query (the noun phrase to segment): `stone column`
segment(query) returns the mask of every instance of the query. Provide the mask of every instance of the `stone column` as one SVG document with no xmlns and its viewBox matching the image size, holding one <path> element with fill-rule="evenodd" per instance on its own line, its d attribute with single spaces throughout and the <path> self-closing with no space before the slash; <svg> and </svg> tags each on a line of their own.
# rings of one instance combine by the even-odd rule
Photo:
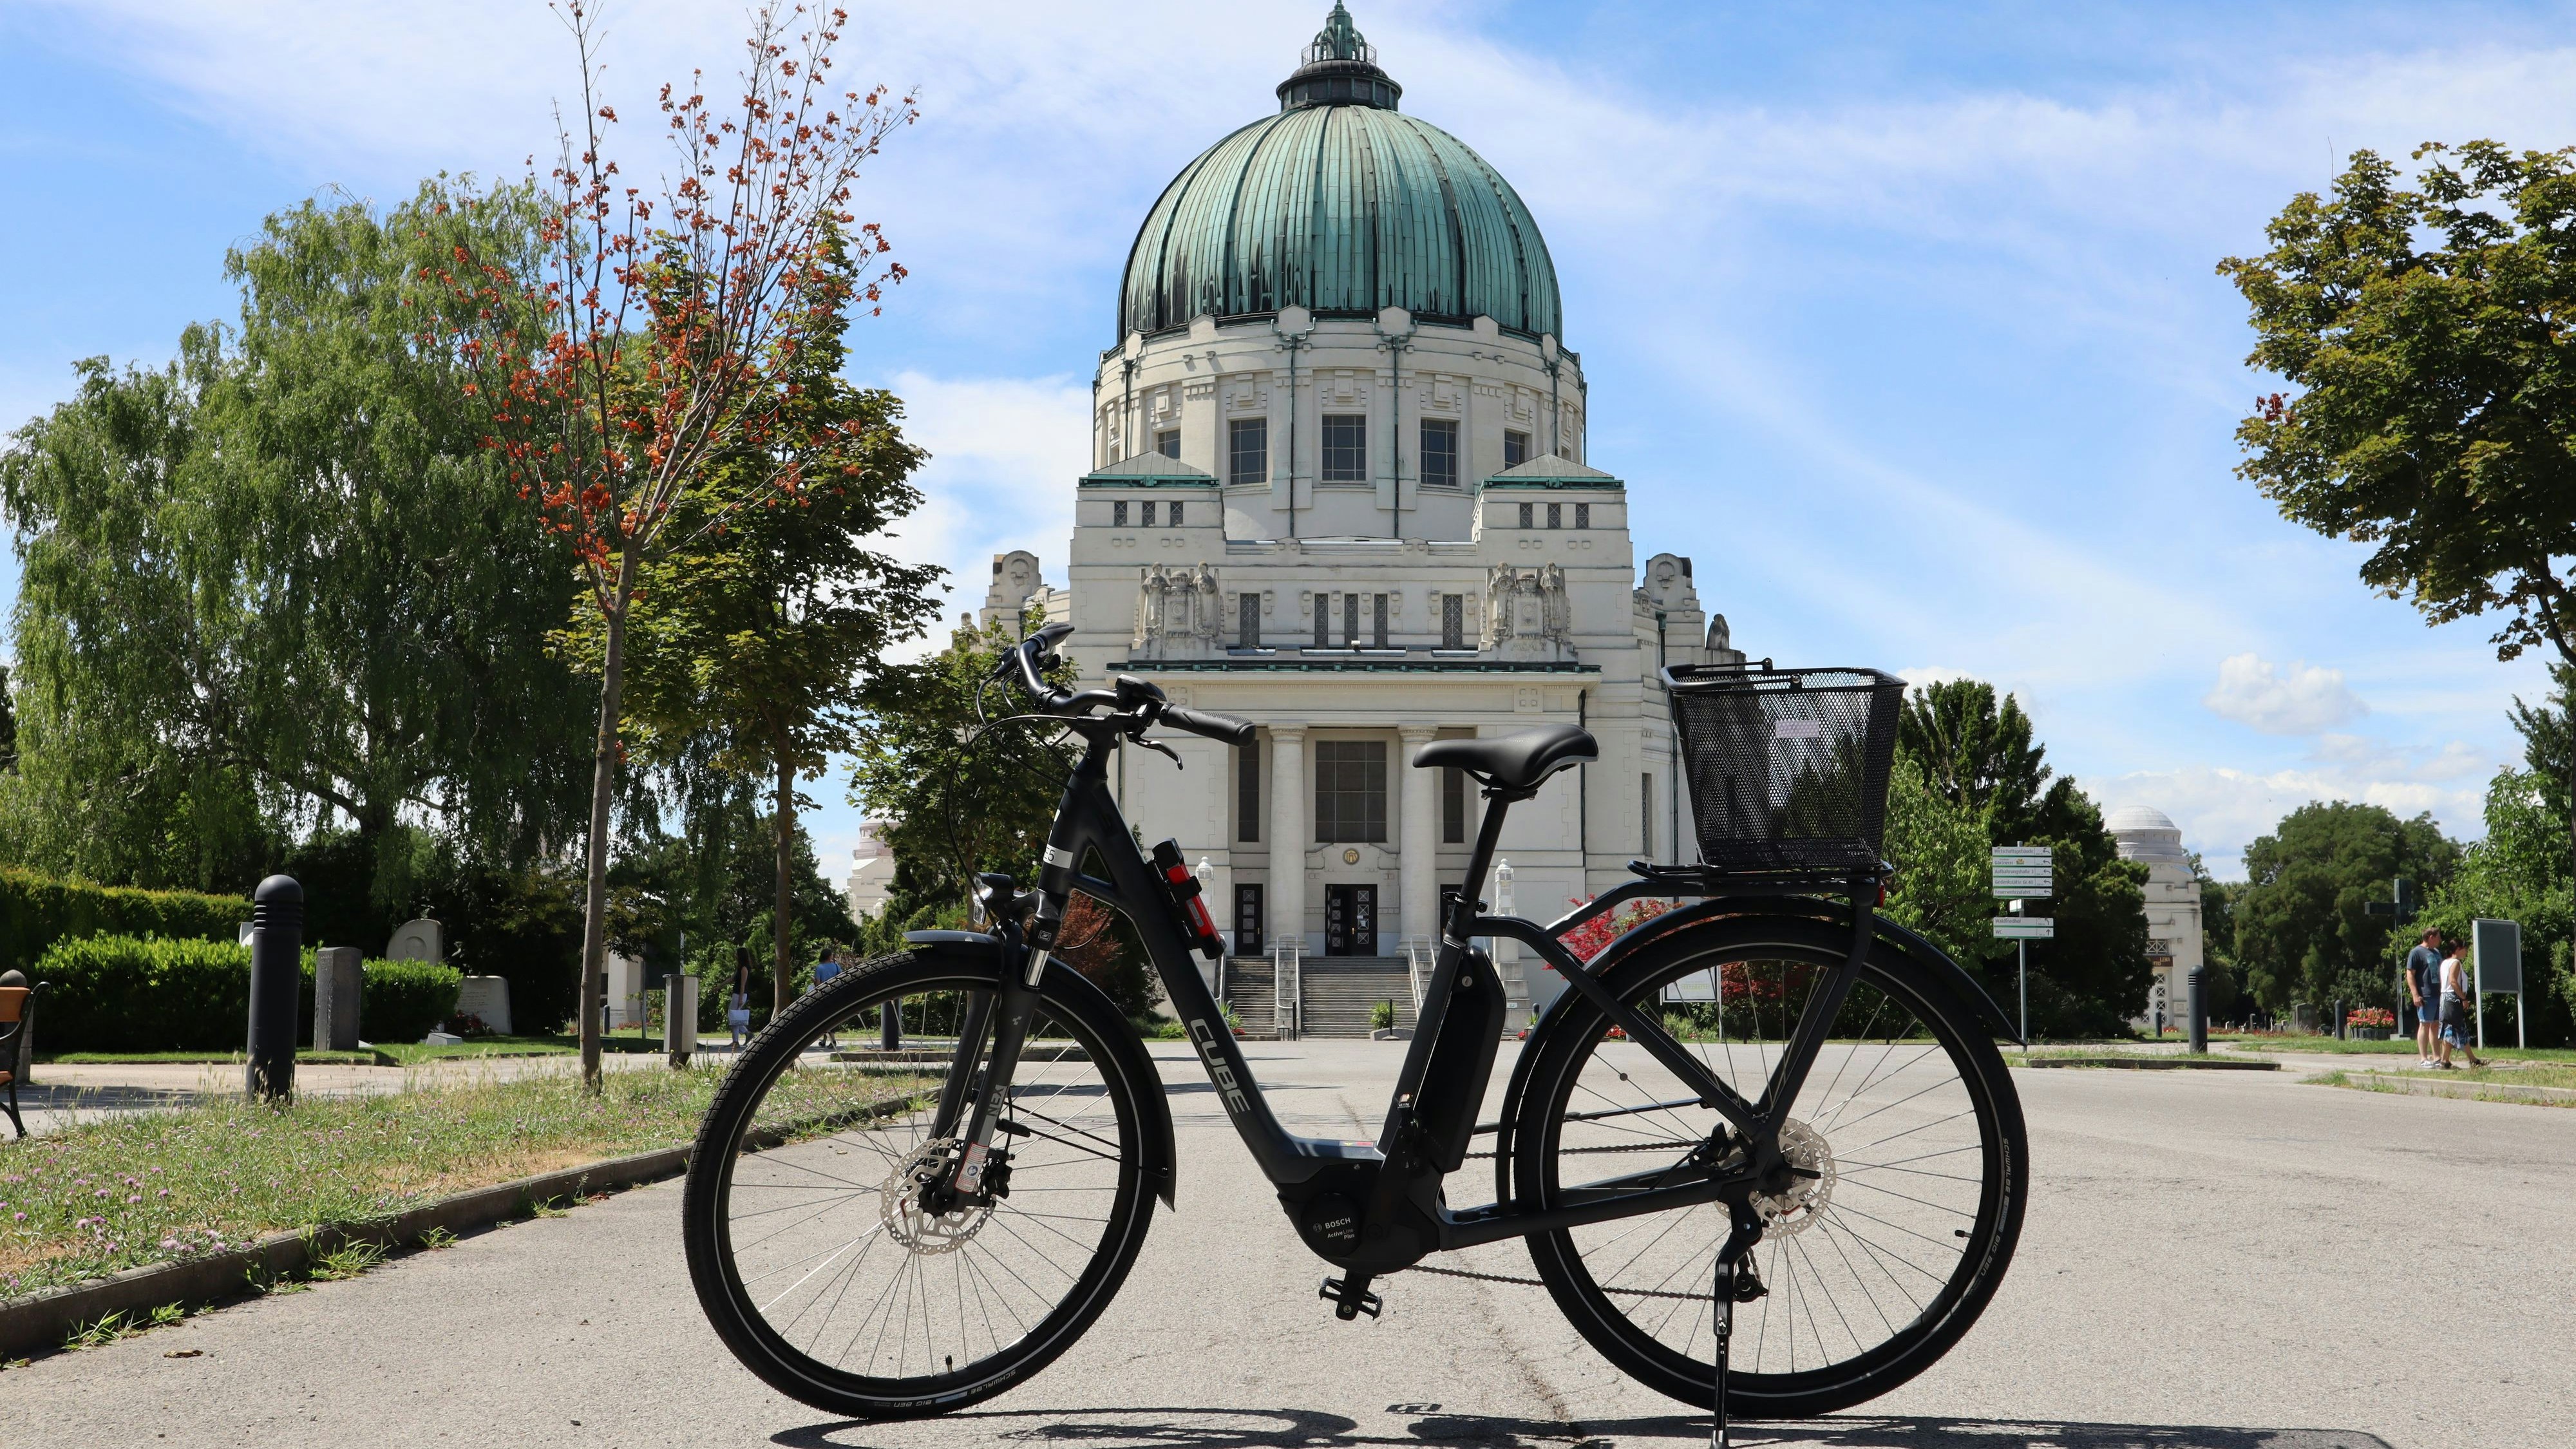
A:
<svg viewBox="0 0 2576 1449">
<path fill-rule="evenodd" d="M 1399 727 L 1400 743 L 1396 765 L 1402 776 L 1398 825 L 1400 922 L 1403 940 L 1429 947 L 1436 947 L 1438 896 L 1436 859 L 1439 824 L 1436 787 L 1439 771 L 1412 767 L 1414 753 L 1437 737 L 1434 725 L 1410 724 Z"/>
<path fill-rule="evenodd" d="M 1273 727 L 1269 730 L 1272 765 L 1269 822 L 1269 885 L 1270 941 L 1293 940 L 1301 946 L 1305 911 L 1303 858 L 1310 845 L 1303 727 Z"/>
</svg>

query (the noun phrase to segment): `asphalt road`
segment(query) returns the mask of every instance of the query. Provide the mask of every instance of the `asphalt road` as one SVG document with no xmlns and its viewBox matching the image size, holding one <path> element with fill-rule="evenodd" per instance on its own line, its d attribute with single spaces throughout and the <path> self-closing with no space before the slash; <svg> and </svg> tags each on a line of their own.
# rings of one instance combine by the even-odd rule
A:
<svg viewBox="0 0 2576 1449">
<path fill-rule="evenodd" d="M 841 1422 L 777 1397 L 732 1363 L 699 1318 L 677 1246 L 677 1185 L 654 1187 L 398 1260 L 365 1277 L 231 1307 L 172 1328 L 0 1373 L 0 1445 L 646 1445 L 935 1446 L 1051 1442 L 1088 1446 L 1603 1445 L 1706 1443 L 1706 1422 L 1620 1378 L 1566 1327 L 1541 1289 L 1409 1276 L 1386 1281 L 1386 1318 L 1345 1326 L 1313 1294 L 1322 1267 L 1303 1251 L 1189 1063 L 1167 1048 L 1162 1063 L 1181 1125 L 1180 1211 L 1162 1214 L 1126 1290 L 1086 1339 L 1026 1388 L 945 1421 L 882 1426 Z M 2576 1399 L 2576 1111 L 2373 1094 L 2297 1085 L 2297 1074 L 2017 1071 L 2034 1132 L 2034 1197 L 2019 1257 L 1992 1310 L 1950 1358 L 1862 1414 L 1817 1424 L 1751 1426 L 1738 1443 L 1978 1449 L 2358 1449 L 2569 1444 Z M 1319 1134 L 1372 1136 L 1400 1048 L 1368 1042 L 1254 1046 L 1255 1066 L 1290 1125 Z M 1526 1260 L 1510 1244 L 1483 1250 L 1475 1266 L 1519 1272 Z"/>
</svg>

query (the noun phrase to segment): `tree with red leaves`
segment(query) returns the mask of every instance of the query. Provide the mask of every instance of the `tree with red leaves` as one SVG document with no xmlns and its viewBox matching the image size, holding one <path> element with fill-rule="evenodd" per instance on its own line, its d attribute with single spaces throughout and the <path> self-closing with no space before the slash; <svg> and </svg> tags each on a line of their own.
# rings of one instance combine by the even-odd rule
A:
<svg viewBox="0 0 2576 1449">
<path fill-rule="evenodd" d="M 912 97 L 839 86 L 832 57 L 848 15 L 771 2 L 754 11 L 736 109 L 718 110 L 695 74 L 686 92 L 664 85 L 659 98 L 675 166 L 651 195 L 607 151 L 617 112 L 601 95 L 600 23 L 594 0 L 565 0 L 559 7 L 579 55 L 580 123 L 562 128 L 534 268 L 459 248 L 441 281 L 470 303 L 466 327 L 451 339 L 494 418 L 487 445 L 501 457 L 518 491 L 572 547 L 586 584 L 580 607 L 596 615 L 600 693 L 589 831 L 580 1031 L 585 1081 L 597 1087 L 610 813 L 620 758 L 626 627 L 644 567 L 730 513 L 805 486 L 796 465 L 746 472 L 741 495 L 682 508 L 711 459 L 764 449 L 801 351 L 826 341 L 810 329 L 840 326 L 841 307 L 813 305 L 812 292 L 849 282 L 824 263 L 837 241 L 863 263 L 855 293 L 875 314 L 885 289 L 904 275 L 877 223 L 859 223 L 847 208 L 860 170 L 893 132 L 916 118 Z"/>
</svg>

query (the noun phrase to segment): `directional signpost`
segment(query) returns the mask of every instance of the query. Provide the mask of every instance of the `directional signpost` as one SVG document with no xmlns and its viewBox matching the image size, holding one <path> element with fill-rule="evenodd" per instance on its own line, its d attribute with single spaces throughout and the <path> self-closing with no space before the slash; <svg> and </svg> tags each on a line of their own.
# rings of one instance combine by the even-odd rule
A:
<svg viewBox="0 0 2576 1449">
<path fill-rule="evenodd" d="M 2401 877 L 2393 879 L 2392 900 L 2365 902 L 2365 911 L 2368 915 L 2389 917 L 2399 932 L 2416 918 L 2420 904 L 2410 880 Z M 2397 995 L 2396 1023 L 2402 1028 L 2408 1025 L 2406 1020 L 2411 1004 L 2410 997 L 2401 977 Z"/>
<path fill-rule="evenodd" d="M 2009 901 L 2010 914 L 1991 918 L 1993 938 L 2016 940 L 2021 1037 L 2027 1043 L 2027 940 L 2054 938 L 2053 918 L 2024 915 L 2025 901 L 2053 896 L 2053 859 L 2050 846 L 1998 846 L 1991 853 L 1992 895 Z"/>
</svg>

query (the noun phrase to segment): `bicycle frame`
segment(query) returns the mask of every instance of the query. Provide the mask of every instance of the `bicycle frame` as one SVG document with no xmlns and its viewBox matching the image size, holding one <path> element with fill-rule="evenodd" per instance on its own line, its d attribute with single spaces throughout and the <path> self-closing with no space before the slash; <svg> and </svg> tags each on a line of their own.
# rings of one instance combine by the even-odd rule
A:
<svg viewBox="0 0 2576 1449">
<path fill-rule="evenodd" d="M 1721 880 L 1658 877 L 1625 886 L 1552 925 L 1483 914 L 1476 896 L 1494 859 L 1507 808 L 1537 792 L 1490 787 L 1464 890 L 1443 930 L 1437 957 L 1379 1139 L 1374 1143 L 1299 1136 L 1281 1126 L 1193 958 L 1183 926 L 1108 787 L 1108 761 L 1124 737 L 1111 720 L 1067 719 L 1087 744 L 1067 783 L 1046 849 L 1036 931 L 1005 929 L 1007 974 L 997 1000 L 973 1005 L 949 1080 L 962 1084 L 981 1053 L 982 1026 L 993 1030 L 988 1072 L 971 1105 L 953 1087 L 933 1135 L 948 1135 L 971 1106 L 957 1188 L 977 1188 L 998 1100 L 1009 1085 L 1034 1010 L 1054 928 L 1075 889 L 1124 914 L 1134 925 L 1184 1030 L 1241 1139 L 1294 1215 L 1308 1196 L 1344 1185 L 1368 1198 L 1356 1237 L 1383 1250 L 1351 1255 L 1370 1272 L 1392 1271 L 1426 1254 L 1721 1200 L 1741 1202 L 1757 1188 L 1782 1186 L 1777 1134 L 1871 945 L 1877 881 L 1848 881 L 1856 926 L 1851 956 L 1820 982 L 1759 1101 L 1748 1101 L 1691 1054 L 1655 1018 L 1629 1009 L 1557 938 L 1564 931 L 1638 894 L 1720 896 L 1779 892 L 1778 879 L 1732 886 Z M 1740 1154 L 1714 1140 L 1689 1163 L 1582 1185 L 1564 1207 L 1528 1212 L 1501 1201 L 1455 1212 L 1438 1197 L 1443 1171 L 1415 1127 L 1435 1101 L 1481 1103 L 1490 1077 L 1490 1053 L 1474 1080 L 1432 1080 L 1429 1070 L 1476 937 L 1513 939 L 1527 945 L 1730 1125 L 1740 1137 Z M 1635 939 L 1679 924 L 1661 916 L 1624 936 L 1602 954 L 1606 960 Z M 1109 873 L 1104 880 L 1079 869 L 1095 853 Z"/>
</svg>

